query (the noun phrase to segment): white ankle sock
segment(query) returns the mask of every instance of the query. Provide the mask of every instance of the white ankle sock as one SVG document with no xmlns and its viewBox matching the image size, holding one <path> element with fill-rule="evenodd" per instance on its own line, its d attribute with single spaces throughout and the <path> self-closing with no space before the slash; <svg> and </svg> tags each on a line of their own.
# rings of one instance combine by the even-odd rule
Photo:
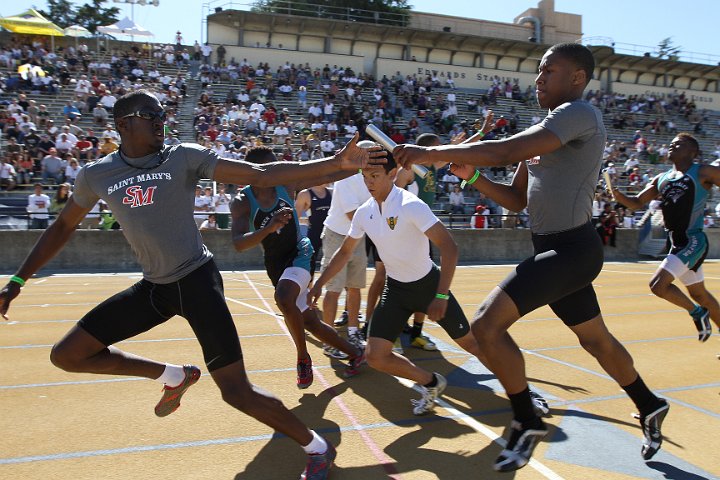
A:
<svg viewBox="0 0 720 480">
<path fill-rule="evenodd" d="M 176 365 L 170 364 L 166 364 L 164 372 L 156 380 L 170 387 L 175 387 L 179 385 L 183 382 L 185 378 L 185 374 L 183 366 Z"/>
<path fill-rule="evenodd" d="M 358 331 L 358 327 L 348 327 L 348 334 L 351 335 L 357 334 Z"/>
<path fill-rule="evenodd" d="M 313 430 L 310 430 L 313 436 L 312 441 L 307 445 L 302 447 L 304 451 L 308 454 L 324 454 L 328 450 L 327 442 Z"/>
</svg>

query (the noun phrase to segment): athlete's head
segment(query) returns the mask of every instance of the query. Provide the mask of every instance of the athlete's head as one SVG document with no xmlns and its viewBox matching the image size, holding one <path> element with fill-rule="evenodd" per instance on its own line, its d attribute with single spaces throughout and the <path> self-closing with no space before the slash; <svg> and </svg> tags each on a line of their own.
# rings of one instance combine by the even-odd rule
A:
<svg viewBox="0 0 720 480">
<path fill-rule="evenodd" d="M 700 155 L 700 150 L 699 144 L 696 138 L 689 133 L 685 132 L 681 132 L 673 139 L 668 148 L 668 159 L 676 164 L 679 162 L 691 162 Z"/>
<path fill-rule="evenodd" d="M 593 54 L 587 47 L 576 43 L 562 43 L 550 47 L 543 56 L 539 68 L 539 72 L 536 78 L 536 87 L 538 102 L 542 108 L 553 109 L 565 102 L 574 100 L 581 97 L 584 89 L 592 78 L 595 65 Z"/>
<path fill-rule="evenodd" d="M 387 162 L 382 164 L 382 168 L 375 167 L 363 169 L 362 173 L 364 181 L 371 195 L 378 201 L 383 201 L 387 196 L 391 190 L 394 184 L 394 180 L 397 173 L 397 166 L 391 152 L 387 152 Z M 360 148 L 370 148 L 379 145 L 374 142 L 366 140 L 357 143 Z"/>
<path fill-rule="evenodd" d="M 430 146 L 438 146 L 441 144 L 439 136 L 433 133 L 423 133 L 416 138 L 416 144 L 419 146 L 429 147 Z"/>
<path fill-rule="evenodd" d="M 116 127 L 122 139 L 124 153 L 134 156 L 142 156 L 159 150 L 162 146 L 165 138 L 164 131 L 165 112 L 158 99 L 148 90 L 137 90 L 122 96 L 114 105 L 113 114 Z"/>
<path fill-rule="evenodd" d="M 263 145 L 264 146 L 256 146 L 249 149 L 245 157 L 245 161 L 252 163 L 259 164 L 265 164 L 278 161 L 272 149 L 268 147 Z"/>
</svg>

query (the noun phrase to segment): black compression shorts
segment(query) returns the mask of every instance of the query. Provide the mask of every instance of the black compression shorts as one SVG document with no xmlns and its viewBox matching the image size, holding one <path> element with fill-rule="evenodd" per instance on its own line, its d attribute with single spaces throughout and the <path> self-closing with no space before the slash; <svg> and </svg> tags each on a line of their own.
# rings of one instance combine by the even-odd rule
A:
<svg viewBox="0 0 720 480">
<path fill-rule="evenodd" d="M 543 235 L 533 234 L 532 239 L 536 255 L 525 260 L 499 285 L 511 298 L 522 316 L 544 305 L 549 305 L 558 317 L 568 326 L 578 325 L 595 317 L 600 314 L 600 309 L 592 283 L 602 269 L 604 257 L 603 244 L 592 224 L 589 223 L 564 232 Z"/>
<path fill-rule="evenodd" d="M 407 283 L 398 281 L 388 277 L 378 305 L 374 311 L 370 321 L 368 337 L 384 338 L 392 342 L 400 335 L 409 317 L 416 312 L 426 312 L 430 304 L 435 297 L 440 276 L 440 271 L 434 264 L 432 270 L 424 277 L 416 281 Z M 465 315 L 451 291 L 445 315 L 438 323 L 448 334 L 451 338 L 456 339 L 469 333 L 469 324 Z"/>
<path fill-rule="evenodd" d="M 149 330 L 176 315 L 186 318 L 200 343 L 208 370 L 213 371 L 242 359 L 242 354 L 237 332 L 232 317 L 225 301 L 222 278 L 212 259 L 178 281 L 167 284 L 155 284 L 144 279 L 125 290 L 109 298 L 89 312 L 79 322 L 80 326 L 104 345 L 111 345 Z"/>
</svg>

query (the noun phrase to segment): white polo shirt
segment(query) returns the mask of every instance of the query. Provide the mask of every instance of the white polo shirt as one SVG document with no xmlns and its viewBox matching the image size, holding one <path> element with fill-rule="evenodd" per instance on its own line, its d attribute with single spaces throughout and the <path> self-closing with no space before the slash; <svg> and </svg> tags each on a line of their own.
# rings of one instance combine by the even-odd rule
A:
<svg viewBox="0 0 720 480">
<path fill-rule="evenodd" d="M 382 205 L 382 214 L 376 200 L 372 198 L 365 202 L 356 212 L 353 218 L 349 234 L 353 238 L 361 238 L 364 233 L 373 241 L 384 264 L 388 276 L 398 281 L 406 283 L 416 281 L 426 276 L 433 266 L 429 254 L 429 239 L 424 233 L 439 221 L 428 205 L 408 191 L 394 187 Z"/>
<path fill-rule="evenodd" d="M 363 179 L 363 175 L 359 173 L 334 183 L 333 194 L 330 207 L 326 218 L 324 224 L 327 228 L 340 235 L 345 236 L 347 235 L 351 225 L 350 220 L 346 214 L 356 210 L 371 197 Z"/>
</svg>

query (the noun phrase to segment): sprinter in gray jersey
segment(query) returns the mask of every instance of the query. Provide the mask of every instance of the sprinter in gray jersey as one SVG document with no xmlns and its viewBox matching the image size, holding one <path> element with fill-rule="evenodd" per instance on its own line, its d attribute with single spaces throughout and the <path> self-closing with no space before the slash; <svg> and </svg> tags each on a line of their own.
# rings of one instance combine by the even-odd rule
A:
<svg viewBox="0 0 720 480">
<path fill-rule="evenodd" d="M 11 281 L 0 292 L 0 313 L 5 319 L 11 301 L 18 295 L 26 280 L 49 261 L 69 240 L 76 227 L 99 198 L 106 202 L 119 222 L 143 270 L 143 280 L 94 307 L 52 350 L 51 362 L 65 371 L 145 377 L 165 384 L 162 398 L 155 408 L 156 416 L 167 416 L 179 407 L 181 397 L 200 377 L 199 367 L 164 364 L 118 350 L 113 344 L 144 332 L 179 314 L 187 319 L 200 343 L 208 370 L 227 403 L 298 442 L 309 456 L 303 479 L 325 479 L 336 455 L 333 446 L 307 427 L 275 397 L 251 384 L 246 374 L 237 332 L 224 297 L 222 279 L 209 251 L 204 245 L 193 218 L 195 186 L 200 178 L 214 178 L 227 183 L 271 186 L 322 178 L 332 181 L 344 178 L 367 166 L 368 160 L 386 155 L 357 147 L 357 135 L 335 156 L 319 161 L 298 163 L 284 162 L 259 165 L 222 159 L 209 150 L 193 144 L 163 147 L 165 113 L 158 99 L 148 91 L 141 90 L 124 96 L 115 104 L 113 115 L 122 143 L 119 150 L 83 168 L 77 178 L 75 192 L 53 225 L 45 231 Z"/>
<path fill-rule="evenodd" d="M 662 441 L 660 427 L 669 408 L 666 401 L 655 396 L 647 387 L 635 369 L 630 355 L 605 326 L 592 284 L 603 265 L 603 247 L 590 222 L 593 193 L 597 182 L 606 135 L 600 112 L 581 100 L 583 91 L 594 74 L 594 59 L 590 50 L 579 44 L 559 44 L 550 48 L 542 58 L 536 80 L 538 102 L 550 111 L 543 122 L 505 140 L 468 143 L 456 146 L 422 147 L 402 144 L 393 151 L 396 161 L 406 167 L 414 163 L 430 163 L 440 158 L 453 160 L 453 172 L 510 210 L 519 211 L 528 206 L 535 255 L 522 262 L 488 297 L 479 308 L 473 320 L 472 330 L 488 358 L 489 366 L 504 386 L 511 403 L 514 416 L 507 445 L 493 465 L 496 470 L 506 472 L 515 470 L 527 464 L 536 445 L 547 433 L 547 427 L 534 413 L 526 376 L 523 356 L 507 330 L 522 316 L 543 305 L 549 305 L 562 321 L 575 333 L 583 347 L 596 358 L 605 371 L 623 387 L 637 407 L 644 438 L 641 454 L 646 461 L 657 452 Z M 483 177 L 473 166 L 505 166 L 521 162 L 511 185 L 497 184 Z"/>
</svg>

